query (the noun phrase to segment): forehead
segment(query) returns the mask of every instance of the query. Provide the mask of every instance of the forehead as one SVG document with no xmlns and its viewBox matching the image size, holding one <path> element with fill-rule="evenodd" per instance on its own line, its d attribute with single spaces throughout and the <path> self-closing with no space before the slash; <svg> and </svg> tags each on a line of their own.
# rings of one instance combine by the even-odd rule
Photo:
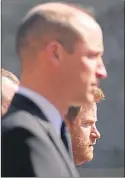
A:
<svg viewBox="0 0 125 178">
<path fill-rule="evenodd" d="M 90 50 L 95 51 L 93 52 L 98 52 L 103 53 L 104 49 L 103 42 L 103 36 L 101 28 L 97 22 L 90 16 L 84 13 L 84 14 L 82 13 L 81 17 L 79 14 L 77 17 L 77 27 L 75 27 L 79 30 L 81 37 L 81 39 L 84 43 L 86 47 Z"/>
<path fill-rule="evenodd" d="M 97 106 L 95 102 L 91 107 L 89 107 L 85 106 L 85 105 L 81 107 L 78 117 L 84 121 L 85 120 L 89 120 L 87 119 L 96 121 L 97 119 Z"/>
</svg>

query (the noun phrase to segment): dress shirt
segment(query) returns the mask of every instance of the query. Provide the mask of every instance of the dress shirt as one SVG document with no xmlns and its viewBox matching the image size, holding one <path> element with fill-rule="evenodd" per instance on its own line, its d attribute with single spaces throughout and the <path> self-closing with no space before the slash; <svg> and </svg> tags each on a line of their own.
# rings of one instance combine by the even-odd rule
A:
<svg viewBox="0 0 125 178">
<path fill-rule="evenodd" d="M 59 112 L 55 107 L 55 106 L 50 103 L 46 98 L 35 92 L 29 89 L 22 86 L 20 86 L 18 91 L 16 92 L 30 99 L 40 108 L 41 108 L 42 111 L 50 122 L 51 122 L 54 127 L 56 131 L 60 138 L 60 132 L 62 121 L 62 120 L 61 116 Z"/>
</svg>

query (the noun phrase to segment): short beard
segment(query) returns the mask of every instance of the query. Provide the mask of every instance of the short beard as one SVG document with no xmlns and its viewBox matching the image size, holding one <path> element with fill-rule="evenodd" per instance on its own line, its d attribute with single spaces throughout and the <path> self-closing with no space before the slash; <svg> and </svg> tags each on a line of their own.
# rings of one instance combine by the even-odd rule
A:
<svg viewBox="0 0 125 178">
<path fill-rule="evenodd" d="M 90 145 L 90 143 L 86 142 L 86 143 L 82 141 L 84 140 L 77 137 L 74 141 L 73 139 L 72 141 L 73 155 L 76 166 L 77 165 L 84 164 L 82 163 L 87 162 L 93 159 L 93 150 L 91 150 Z"/>
</svg>

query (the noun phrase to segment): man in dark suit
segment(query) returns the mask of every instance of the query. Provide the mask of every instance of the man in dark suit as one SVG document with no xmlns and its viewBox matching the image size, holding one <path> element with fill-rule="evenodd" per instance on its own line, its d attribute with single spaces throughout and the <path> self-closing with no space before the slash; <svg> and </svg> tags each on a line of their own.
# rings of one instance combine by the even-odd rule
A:
<svg viewBox="0 0 125 178">
<path fill-rule="evenodd" d="M 69 177 L 77 177 L 78 174 L 72 161 L 68 153 L 68 144 L 65 135 L 65 126 L 62 117 L 66 113 L 69 106 L 79 106 L 86 102 L 91 103 L 94 99 L 94 94 L 97 88 L 98 83 L 100 79 L 106 78 L 106 71 L 101 56 L 103 52 L 103 47 L 102 32 L 100 27 L 95 20 L 95 19 L 83 10 L 76 7 L 61 3 L 48 3 L 39 5 L 30 10 L 23 20 L 18 29 L 16 41 L 16 46 L 18 54 L 21 60 L 21 64 L 22 70 L 19 90 L 14 97 L 8 111 L 2 119 L 2 163 L 1 173 L 3 177 L 30 177 L 34 176 L 41 177 L 54 177 L 58 176 Z"/>
</svg>

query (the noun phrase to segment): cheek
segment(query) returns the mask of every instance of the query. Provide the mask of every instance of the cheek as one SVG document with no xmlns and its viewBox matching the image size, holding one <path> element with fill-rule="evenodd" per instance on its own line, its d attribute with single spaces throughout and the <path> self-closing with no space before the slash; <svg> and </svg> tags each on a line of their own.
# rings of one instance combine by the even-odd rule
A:
<svg viewBox="0 0 125 178">
<path fill-rule="evenodd" d="M 87 75 L 90 75 L 94 73 L 96 68 L 96 62 L 93 60 L 91 60 L 86 57 L 84 57 L 83 59 L 82 57 L 81 63 L 83 70 L 84 73 L 87 73 Z"/>
<path fill-rule="evenodd" d="M 85 141 L 89 141 L 90 135 L 90 128 L 85 128 L 82 126 L 80 126 L 80 130 L 81 129 L 84 140 Z"/>
</svg>

